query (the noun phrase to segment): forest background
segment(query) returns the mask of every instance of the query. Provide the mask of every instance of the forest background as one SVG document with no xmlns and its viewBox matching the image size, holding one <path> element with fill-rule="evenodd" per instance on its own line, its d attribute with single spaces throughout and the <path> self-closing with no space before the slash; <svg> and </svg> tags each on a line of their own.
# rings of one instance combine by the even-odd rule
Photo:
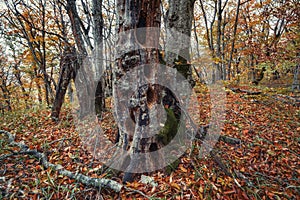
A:
<svg viewBox="0 0 300 200">
<path fill-rule="evenodd" d="M 145 23 L 150 23 L 152 19 L 160 29 L 158 54 L 161 64 L 171 57 L 167 51 L 169 39 L 167 30 L 171 27 L 188 36 L 191 42 L 188 49 L 189 59 L 173 59 L 173 67 L 180 71 L 180 66 L 187 66 L 189 73 L 183 74 L 190 82 L 197 97 L 197 120 L 193 126 L 196 135 L 189 149 L 173 164 L 166 168 L 151 173 L 139 174 L 132 180 L 124 183 L 124 173 L 107 168 L 82 145 L 82 138 L 75 126 L 74 112 L 84 115 L 79 108 L 83 106 L 81 99 L 85 94 L 81 94 L 75 77 L 84 64 L 85 59 L 95 52 L 100 55 L 101 64 L 91 69 L 97 79 L 94 104 L 98 122 L 107 137 L 113 142 L 118 134 L 117 124 L 113 116 L 114 100 L 113 90 L 121 60 L 126 61 L 125 57 L 115 57 L 119 34 L 128 28 L 121 23 L 122 10 L 119 5 L 126 5 L 126 12 L 133 13 L 137 12 L 131 4 L 137 5 L 137 1 L 81 0 L 20 0 L 16 1 L 5 0 L 0 2 L 0 115 L 1 119 L 0 128 L 0 198 L 55 199 L 114 198 L 185 199 L 296 199 L 300 194 L 299 174 L 300 152 L 299 90 L 300 62 L 300 4 L 298 0 L 192 0 L 156 1 L 159 11 L 147 13 L 148 18 Z M 212 107 L 210 84 L 221 83 L 225 93 L 225 115 L 224 126 L 220 131 L 221 135 L 210 156 L 202 158 L 199 151 L 210 123 Z M 130 27 L 146 26 L 131 22 Z M 186 26 L 179 23 L 187 17 Z M 153 19 L 159 15 L 159 24 Z M 146 5 L 151 1 L 143 0 Z"/>
</svg>

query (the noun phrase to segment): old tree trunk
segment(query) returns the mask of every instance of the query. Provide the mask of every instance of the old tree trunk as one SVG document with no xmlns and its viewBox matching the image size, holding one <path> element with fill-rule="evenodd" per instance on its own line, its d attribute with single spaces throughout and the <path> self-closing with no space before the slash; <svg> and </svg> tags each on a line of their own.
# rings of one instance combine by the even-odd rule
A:
<svg viewBox="0 0 300 200">
<path fill-rule="evenodd" d="M 128 73 L 134 74 L 132 70 L 146 64 L 153 64 L 158 63 L 158 58 L 159 52 L 158 48 L 159 34 L 159 29 L 155 30 L 141 29 L 147 27 L 160 27 L 160 0 L 119 0 L 117 4 L 117 9 L 119 16 L 119 35 L 117 47 L 117 53 L 118 69 L 116 85 L 120 84 L 120 79 Z M 130 114 L 126 115 L 131 117 L 129 119 L 124 116 L 120 117 L 121 124 L 119 124 L 119 135 L 120 133 L 119 145 L 124 151 L 128 151 L 128 156 L 126 156 L 124 160 L 120 160 L 123 167 L 126 172 L 123 181 L 131 181 L 134 169 L 139 169 L 143 167 L 140 162 L 143 158 L 146 163 L 146 159 L 141 157 L 142 154 L 150 151 L 150 145 L 154 142 L 152 138 L 142 138 L 145 133 L 145 127 L 149 125 L 149 107 L 150 91 L 152 91 L 151 95 L 155 95 L 151 84 L 143 84 L 144 72 L 135 73 L 136 81 L 134 84 L 136 95 L 131 95 L 131 106 L 129 104 Z M 119 93 L 114 89 L 114 100 L 121 102 L 124 97 L 120 97 Z M 150 65 L 148 68 L 148 73 L 152 73 L 153 69 Z M 124 110 L 125 113 L 128 112 L 126 108 L 119 107 L 118 110 Z M 129 89 L 124 86 L 124 90 Z M 127 127 L 131 124 L 131 128 Z"/>
<path fill-rule="evenodd" d="M 194 12 L 193 13 L 195 0 L 169 0 L 169 9 L 167 12 L 167 22 L 166 20 L 167 25 L 166 56 L 166 61 L 168 66 L 174 67 L 190 82 L 191 86 L 194 86 L 194 80 L 193 82 L 191 67 L 189 63 L 190 59 L 190 41 L 193 16 Z M 178 38 L 174 38 L 174 36 L 178 35 Z"/>
<path fill-rule="evenodd" d="M 82 26 L 83 23 L 77 9 L 75 0 L 67 0 L 66 9 L 71 23 L 72 31 L 76 44 L 76 49 L 74 49 L 67 39 L 67 34 L 63 31 L 64 42 L 66 43 L 65 49 L 61 59 L 59 81 L 54 102 L 53 104 L 51 116 L 53 120 L 58 120 L 60 112 L 68 86 L 73 78 L 74 79 L 80 106 L 80 115 L 83 117 L 90 113 L 95 112 L 99 118 L 105 106 L 104 89 L 104 80 L 102 76 L 103 71 L 103 28 L 102 5 L 102 0 L 92 0 L 92 11 L 93 27 L 94 46 L 90 45 L 93 43 L 86 36 L 87 29 Z M 90 76 L 87 80 L 83 78 L 88 76 L 87 71 L 93 70 L 86 63 L 86 59 L 88 55 L 88 49 L 93 50 L 95 57 L 95 62 L 93 63 L 95 66 L 95 72 L 90 74 Z M 75 78 L 78 72 L 80 67 L 80 71 L 79 73 L 82 78 L 77 78 L 75 82 Z M 63 30 L 66 29 L 65 25 L 62 21 Z M 87 66 L 83 67 L 84 63 Z M 82 82 L 79 80 L 84 79 Z M 91 88 L 93 89 L 88 89 L 87 87 Z"/>
<path fill-rule="evenodd" d="M 118 14 L 119 32 L 116 55 L 118 67 L 117 66 L 115 86 L 113 91 L 116 112 L 119 128 L 119 133 L 118 146 L 122 152 L 116 154 L 118 162 L 112 163 L 109 166 L 126 171 L 122 181 L 132 181 L 134 173 L 150 172 L 161 168 L 172 159 L 166 158 L 165 154 L 158 151 L 170 143 L 179 128 L 182 113 L 179 103 L 172 90 L 159 82 L 158 77 L 165 77 L 167 80 L 167 75 L 172 74 L 172 70 L 159 66 L 164 63 L 161 59 L 159 48 L 160 22 L 161 17 L 160 8 L 160 0 L 118 0 L 117 7 Z M 170 7 L 167 16 L 167 25 L 172 31 L 166 34 L 172 34 L 176 38 L 167 37 L 166 56 L 166 63 L 169 67 L 176 68 L 186 80 L 187 79 L 192 83 L 190 67 L 188 63 L 189 59 L 189 49 L 190 43 L 189 39 L 192 22 L 194 1 L 180 0 L 170 1 Z M 176 84 L 176 75 L 171 75 L 169 82 Z M 179 38 L 179 43 L 174 42 L 180 34 L 185 34 L 184 39 Z"/>
</svg>

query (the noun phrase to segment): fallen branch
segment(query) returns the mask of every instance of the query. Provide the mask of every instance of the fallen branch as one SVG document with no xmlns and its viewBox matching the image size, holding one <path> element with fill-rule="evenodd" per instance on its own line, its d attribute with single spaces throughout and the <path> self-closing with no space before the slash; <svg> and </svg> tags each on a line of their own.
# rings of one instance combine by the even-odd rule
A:
<svg viewBox="0 0 300 200">
<path fill-rule="evenodd" d="M 242 118 L 248 123 L 249 123 L 249 124 L 251 128 L 254 124 L 252 121 L 248 120 L 245 116 L 238 112 L 233 109 L 229 109 L 231 110 L 227 110 L 233 112 L 233 113 Z"/>
<path fill-rule="evenodd" d="M 226 143 L 234 145 L 240 145 L 242 143 L 240 139 L 227 136 L 221 135 L 220 134 L 219 140 L 220 140 Z"/>
<path fill-rule="evenodd" d="M 131 191 L 139 194 L 148 199 L 153 199 L 151 197 L 138 190 L 132 189 L 133 188 L 129 188 L 125 186 L 124 187 L 127 191 Z"/>
<path fill-rule="evenodd" d="M 288 104 L 292 105 L 293 106 L 300 106 L 300 99 L 285 95 L 279 94 L 275 95 L 266 95 L 274 99 L 275 100 Z"/>
<path fill-rule="evenodd" d="M 246 93 L 248 95 L 258 95 L 262 93 L 261 91 L 251 91 L 238 88 L 228 88 L 231 90 L 236 93 Z"/>
<path fill-rule="evenodd" d="M 216 152 L 212 150 L 211 152 L 210 150 L 210 154 L 213 158 L 213 159 L 218 165 L 221 169 L 227 176 L 232 177 L 237 186 L 241 188 L 241 186 L 237 180 L 236 179 L 234 175 L 233 175 L 222 161 L 222 159 L 218 156 L 217 156 Z"/>
<path fill-rule="evenodd" d="M 242 143 L 243 142 L 239 139 L 223 135 L 220 135 L 219 137 L 219 141 L 222 141 L 226 143 L 234 145 L 238 145 Z M 207 134 L 207 132 L 209 128 L 210 125 L 204 125 L 206 126 L 201 126 L 198 130 L 195 136 L 195 138 L 200 139 L 200 140 L 204 139 Z"/>
<path fill-rule="evenodd" d="M 59 138 L 61 139 L 54 140 L 49 143 L 46 144 L 50 145 L 57 142 L 62 142 L 60 141 L 64 142 L 66 140 L 71 140 L 71 138 L 67 138 L 63 137 L 65 138 Z"/>
<path fill-rule="evenodd" d="M 42 153 L 41 153 L 36 150 L 32 150 L 26 145 L 20 142 L 15 142 L 15 136 L 10 133 L 6 131 L 2 130 L 0 130 L 0 134 L 3 134 L 7 136 L 10 145 L 18 146 L 21 150 L 19 152 L 15 152 L 9 155 L 25 154 L 30 155 L 36 158 L 46 169 L 50 167 L 52 169 L 56 171 L 61 175 L 66 176 L 75 180 L 88 186 L 109 188 L 117 192 L 119 192 L 123 187 L 123 185 L 115 181 L 109 179 L 99 178 L 92 178 L 88 176 L 86 176 L 80 173 L 74 173 L 68 170 L 64 169 L 64 167 L 58 164 L 53 164 L 49 162 L 48 163 L 46 156 Z M 3 156 L 0 158 L 4 159 L 8 156 Z"/>
<path fill-rule="evenodd" d="M 207 134 L 208 130 L 210 126 L 210 124 L 198 127 L 193 121 L 190 116 L 189 113 L 186 112 L 185 109 L 184 109 L 178 105 L 183 113 L 187 118 L 189 123 L 190 123 L 191 127 L 196 134 L 192 136 L 192 139 L 196 138 L 197 139 L 203 140 Z M 223 142 L 235 145 L 237 144 L 241 144 L 241 140 L 227 136 L 220 135 L 219 138 L 219 140 L 223 141 Z"/>
</svg>

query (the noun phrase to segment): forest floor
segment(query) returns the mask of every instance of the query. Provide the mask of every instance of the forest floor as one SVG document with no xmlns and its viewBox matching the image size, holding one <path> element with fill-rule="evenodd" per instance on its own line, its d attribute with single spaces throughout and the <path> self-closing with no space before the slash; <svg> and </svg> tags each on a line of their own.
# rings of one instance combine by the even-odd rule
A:
<svg viewBox="0 0 300 200">
<path fill-rule="evenodd" d="M 210 156 L 200 158 L 198 149 L 201 145 L 201 141 L 196 139 L 193 143 L 193 150 L 188 149 L 186 154 L 180 158 L 178 167 L 170 172 L 162 170 L 145 175 L 153 178 L 155 185 L 142 183 L 138 178 L 133 182 L 128 184 L 119 192 L 115 192 L 109 189 L 89 187 L 75 180 L 61 175 L 51 168 L 45 169 L 37 159 L 30 155 L 18 154 L 20 148 L 9 144 L 6 135 L 0 135 L 0 199 L 16 199 L 20 198 L 29 199 L 143 199 L 147 197 L 153 199 L 299 199 L 300 193 L 300 117 L 299 98 L 294 98 L 292 93 L 286 90 L 259 87 L 239 86 L 242 91 L 234 92 L 226 88 L 226 119 L 220 135 L 239 139 L 241 144 L 230 144 L 223 141 L 218 141 L 214 147 L 214 151 L 218 159 L 214 159 Z M 15 136 L 15 141 L 27 144 L 30 149 L 35 149 L 45 154 L 49 162 L 62 165 L 66 169 L 73 172 L 78 172 L 94 178 L 109 178 L 122 184 L 122 174 L 116 174 L 111 171 L 102 171 L 100 163 L 82 146 L 81 141 L 73 122 L 73 117 L 70 106 L 66 105 L 61 114 L 61 119 L 58 123 L 51 120 L 49 108 L 35 108 L 7 113 L 1 115 L 0 129 L 8 131 Z M 199 125 L 205 125 L 209 120 L 211 104 L 208 89 L 198 88 L 197 92 L 199 105 Z M 108 109 L 103 118 L 101 126 L 110 139 L 113 140 L 117 131 L 114 119 Z M 260 91 L 263 93 L 252 95 L 247 93 L 242 90 L 252 91 Z"/>
</svg>

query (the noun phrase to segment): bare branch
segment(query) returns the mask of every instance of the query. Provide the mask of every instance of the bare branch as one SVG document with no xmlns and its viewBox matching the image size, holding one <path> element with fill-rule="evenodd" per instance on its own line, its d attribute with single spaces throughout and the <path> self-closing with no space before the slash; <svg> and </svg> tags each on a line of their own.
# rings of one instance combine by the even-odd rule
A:
<svg viewBox="0 0 300 200">
<path fill-rule="evenodd" d="M 14 140 L 14 136 L 10 133 L 6 131 L 2 130 L 0 130 L 0 134 L 3 134 L 7 136 L 10 144 L 13 145 L 20 147 L 21 150 L 5 156 L 2 156 L 0 159 L 4 159 L 10 156 L 21 154 L 25 154 L 30 155 L 36 158 L 45 168 L 49 168 L 49 167 L 56 171 L 60 174 L 76 180 L 77 181 L 84 184 L 88 186 L 109 188 L 117 192 L 121 192 L 120 191 L 123 187 L 123 185 L 115 181 L 109 179 L 99 178 L 92 178 L 88 176 L 86 176 L 80 173 L 74 173 L 68 170 L 64 169 L 64 167 L 58 164 L 53 164 L 47 161 L 47 157 L 42 153 L 38 152 L 36 149 L 32 150 L 26 145 L 20 142 L 15 142 Z"/>
</svg>

